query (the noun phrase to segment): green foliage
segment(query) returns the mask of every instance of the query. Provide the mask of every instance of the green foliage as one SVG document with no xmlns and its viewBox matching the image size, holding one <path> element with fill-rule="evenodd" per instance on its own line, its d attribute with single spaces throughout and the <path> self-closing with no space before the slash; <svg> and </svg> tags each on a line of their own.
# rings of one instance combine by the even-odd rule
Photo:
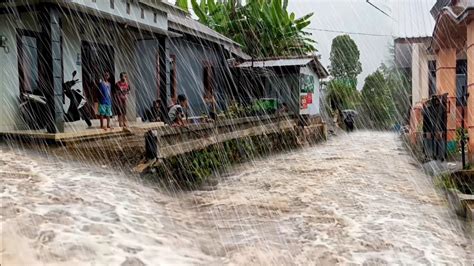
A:
<svg viewBox="0 0 474 266">
<path fill-rule="evenodd" d="M 312 13 L 296 19 L 295 14 L 287 11 L 288 0 L 247 0 L 245 5 L 241 6 L 241 1 L 235 0 L 222 1 L 208 0 L 191 0 L 192 8 L 200 22 L 241 44 L 245 52 L 254 57 L 268 57 L 306 54 L 316 51 L 315 46 L 315 41 L 309 37 L 311 34 L 303 30 L 310 25 L 310 20 Z"/>
<path fill-rule="evenodd" d="M 395 121 L 401 124 L 405 124 L 409 123 L 408 118 L 409 111 L 411 106 L 411 101 L 410 97 L 411 93 L 411 81 L 408 74 L 398 69 L 394 65 L 388 66 L 382 63 L 380 69 L 384 75 L 387 85 L 390 91 L 391 97 L 394 107 L 394 114 L 393 114 Z"/>
<path fill-rule="evenodd" d="M 162 163 L 155 167 L 154 174 L 147 174 L 148 178 L 158 181 L 167 186 L 171 186 L 184 189 L 194 189 L 204 184 L 213 173 L 227 168 L 233 164 L 252 160 L 258 157 L 266 155 L 272 152 L 284 151 L 298 146 L 296 135 L 292 132 L 281 132 L 272 134 L 254 136 L 238 139 L 233 139 L 220 144 L 213 145 L 201 150 L 191 152 L 165 159 Z"/>
<path fill-rule="evenodd" d="M 345 109 L 357 109 L 360 103 L 360 95 L 356 88 L 349 83 L 342 80 L 334 79 L 329 82 L 327 86 L 327 92 L 326 97 L 327 105 L 331 107 L 332 111 L 338 110 L 341 111 Z"/>
<path fill-rule="evenodd" d="M 189 12 L 189 9 L 188 0 L 176 0 L 175 4 L 177 7 L 181 7 L 180 8 Z"/>
<path fill-rule="evenodd" d="M 456 136 L 455 140 L 457 144 L 458 142 L 458 150 L 460 154 L 462 152 L 462 148 L 461 141 L 465 142 L 464 143 L 464 148 L 466 152 L 468 149 L 468 145 L 467 147 L 469 137 L 468 136 L 468 130 L 465 128 L 457 128 L 456 131 Z"/>
<path fill-rule="evenodd" d="M 440 189 L 456 189 L 456 186 L 451 177 L 451 174 L 449 173 L 445 173 L 437 176 L 436 175 L 434 179 L 435 187 L 436 187 Z"/>
<path fill-rule="evenodd" d="M 376 72 L 366 77 L 364 86 L 361 92 L 362 96 L 362 104 L 364 119 L 368 122 L 370 127 L 381 129 L 387 129 L 393 126 L 395 109 L 393 102 L 391 90 L 381 70 L 377 70 Z"/>
<path fill-rule="evenodd" d="M 336 79 L 345 80 L 350 83 L 352 87 L 356 87 L 357 83 L 357 77 L 362 71 L 362 67 L 360 61 L 360 52 L 355 42 L 351 39 L 349 35 L 341 35 L 333 39 L 331 48 L 330 59 L 331 63 L 330 70 L 331 75 Z"/>
</svg>

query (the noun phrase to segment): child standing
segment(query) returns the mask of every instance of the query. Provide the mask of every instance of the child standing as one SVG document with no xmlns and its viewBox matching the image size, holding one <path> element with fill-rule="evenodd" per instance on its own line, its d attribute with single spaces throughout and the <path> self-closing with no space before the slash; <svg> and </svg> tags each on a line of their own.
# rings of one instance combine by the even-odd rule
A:
<svg viewBox="0 0 474 266">
<path fill-rule="evenodd" d="M 99 101 L 99 109 L 100 123 L 100 127 L 105 130 L 110 129 L 111 129 L 110 123 L 110 119 L 112 116 L 112 108 L 111 89 L 111 85 L 109 81 L 110 77 L 110 74 L 107 70 L 104 74 L 104 79 L 100 80 L 99 87 L 100 94 Z M 104 119 L 108 120 L 107 121 L 107 126 L 105 129 L 104 124 Z"/>
<path fill-rule="evenodd" d="M 117 97 L 116 101 L 117 105 L 116 111 L 118 116 L 119 126 L 122 127 L 127 128 L 128 126 L 126 117 L 127 103 L 127 97 L 130 91 L 130 89 L 128 81 L 128 76 L 126 72 L 122 72 L 121 74 L 120 72 L 120 79 L 116 84 L 116 91 Z"/>
</svg>

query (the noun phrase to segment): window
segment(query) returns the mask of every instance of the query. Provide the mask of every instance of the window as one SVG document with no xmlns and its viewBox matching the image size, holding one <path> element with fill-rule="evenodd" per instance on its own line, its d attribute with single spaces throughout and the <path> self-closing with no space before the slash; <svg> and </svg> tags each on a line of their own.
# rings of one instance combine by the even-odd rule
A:
<svg viewBox="0 0 474 266">
<path fill-rule="evenodd" d="M 177 65 L 176 59 L 176 55 L 170 55 L 170 61 L 171 65 L 170 72 L 170 83 L 171 81 L 170 88 L 170 94 L 171 100 L 173 104 L 176 103 L 177 99 L 177 86 L 176 67 L 176 63 Z"/>
<path fill-rule="evenodd" d="M 429 74 L 429 97 L 436 94 L 436 61 L 430 61 L 428 62 Z"/>
<path fill-rule="evenodd" d="M 456 69 L 456 102 L 457 106 L 466 106 L 466 100 L 465 95 L 466 97 L 467 79 L 467 60 L 457 60 Z"/>
<path fill-rule="evenodd" d="M 127 2 L 126 5 L 126 13 L 129 14 L 130 14 L 130 8 L 131 10 L 130 3 L 131 2 Z"/>
<path fill-rule="evenodd" d="M 18 38 L 18 52 L 19 58 L 18 62 L 20 85 L 20 92 L 32 92 L 39 89 L 39 72 L 38 55 L 39 43 L 37 37 L 32 33 L 26 33 L 21 33 L 21 34 Z"/>
<path fill-rule="evenodd" d="M 141 8 L 141 18 L 144 19 L 145 17 L 145 15 L 144 8 Z"/>
<path fill-rule="evenodd" d="M 115 5 L 115 4 L 114 0 L 110 0 L 110 8 L 114 9 Z"/>
<path fill-rule="evenodd" d="M 205 63 L 204 65 L 203 74 L 204 96 L 204 99 L 210 99 L 212 98 L 214 94 L 213 77 L 213 68 L 209 63 Z"/>
<path fill-rule="evenodd" d="M 157 14 L 158 13 L 154 12 L 154 23 L 157 23 Z"/>
</svg>

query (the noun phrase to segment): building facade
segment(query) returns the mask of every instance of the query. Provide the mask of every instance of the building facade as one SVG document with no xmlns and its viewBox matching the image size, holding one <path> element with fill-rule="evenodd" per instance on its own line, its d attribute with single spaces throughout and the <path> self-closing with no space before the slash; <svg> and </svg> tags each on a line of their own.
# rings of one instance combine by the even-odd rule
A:
<svg viewBox="0 0 474 266">
<path fill-rule="evenodd" d="M 321 114 L 321 80 L 327 78 L 329 75 L 316 56 L 302 56 L 297 57 L 272 58 L 246 61 L 236 66 L 236 81 L 240 90 L 234 92 L 235 97 L 248 102 L 259 98 L 274 99 L 281 104 L 285 103 L 292 114 L 315 116 Z"/>
<path fill-rule="evenodd" d="M 434 95 L 445 95 L 447 100 L 446 129 L 447 150 L 455 151 L 457 146 L 457 132 L 463 125 L 469 134 L 468 153 L 469 162 L 474 162 L 474 97 L 471 91 L 474 83 L 474 0 L 438 0 L 431 10 L 431 14 L 436 21 L 432 35 L 429 39 L 425 37 L 422 42 L 412 39 L 411 46 L 412 55 L 411 59 L 412 75 L 412 101 L 411 130 L 417 131 L 422 122 L 421 111 L 424 107 L 424 103 Z"/>
<path fill-rule="evenodd" d="M 0 131 L 24 129 L 28 128 L 19 107 L 24 92 L 38 91 L 46 97 L 48 105 L 44 113 L 48 118 L 47 130 L 52 133 L 64 131 L 64 111 L 69 104 L 62 91 L 62 82 L 71 79 L 72 71 L 77 71 L 77 77 L 82 81 L 77 85 L 91 104 L 91 114 L 96 112 L 98 98 L 97 83 L 105 71 L 110 71 L 113 81 L 117 81 L 120 73 L 126 71 L 129 75 L 131 89 L 127 114 L 129 120 L 134 121 L 143 116 L 144 111 L 156 99 L 160 99 L 164 103 L 161 111 L 166 112 L 166 105 L 174 102 L 178 92 L 189 95 L 195 114 L 199 114 L 204 109 L 199 98 L 207 81 L 203 77 L 206 68 L 220 68 L 229 59 L 240 53 L 240 47 L 234 42 L 191 19 L 186 12 L 169 4 L 165 1 L 151 0 L 82 0 L 60 1 L 21 0 L 0 3 L 0 80 L 0 91 L 2 96 L 0 101 Z M 197 79 L 191 75 L 198 75 Z"/>
</svg>

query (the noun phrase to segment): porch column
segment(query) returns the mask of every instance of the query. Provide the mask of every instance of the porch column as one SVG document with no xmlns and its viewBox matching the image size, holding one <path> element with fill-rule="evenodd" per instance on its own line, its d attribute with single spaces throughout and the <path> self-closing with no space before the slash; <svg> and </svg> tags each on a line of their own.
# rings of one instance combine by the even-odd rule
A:
<svg viewBox="0 0 474 266">
<path fill-rule="evenodd" d="M 468 83 L 467 92 L 469 95 L 465 112 L 465 125 L 468 131 L 469 140 L 468 143 L 468 163 L 474 163 L 474 21 L 470 21 L 467 27 L 466 53 L 467 55 L 467 85 Z"/>
<path fill-rule="evenodd" d="M 62 56 L 61 41 L 60 12 L 56 6 L 50 5 L 45 5 L 40 10 L 40 17 L 42 34 L 41 38 L 40 61 L 40 70 L 41 76 L 40 83 L 41 88 L 47 99 L 47 110 L 45 110 L 45 115 L 47 119 L 47 131 L 50 133 L 64 132 L 63 92 L 62 87 L 62 65 L 61 60 Z"/>
<path fill-rule="evenodd" d="M 437 94 L 441 95 L 447 93 L 448 100 L 447 121 L 447 148 L 448 152 L 452 152 L 456 146 L 455 137 L 456 139 L 456 69 L 456 48 L 442 48 L 437 54 L 437 71 L 436 76 L 437 90 Z"/>
</svg>

